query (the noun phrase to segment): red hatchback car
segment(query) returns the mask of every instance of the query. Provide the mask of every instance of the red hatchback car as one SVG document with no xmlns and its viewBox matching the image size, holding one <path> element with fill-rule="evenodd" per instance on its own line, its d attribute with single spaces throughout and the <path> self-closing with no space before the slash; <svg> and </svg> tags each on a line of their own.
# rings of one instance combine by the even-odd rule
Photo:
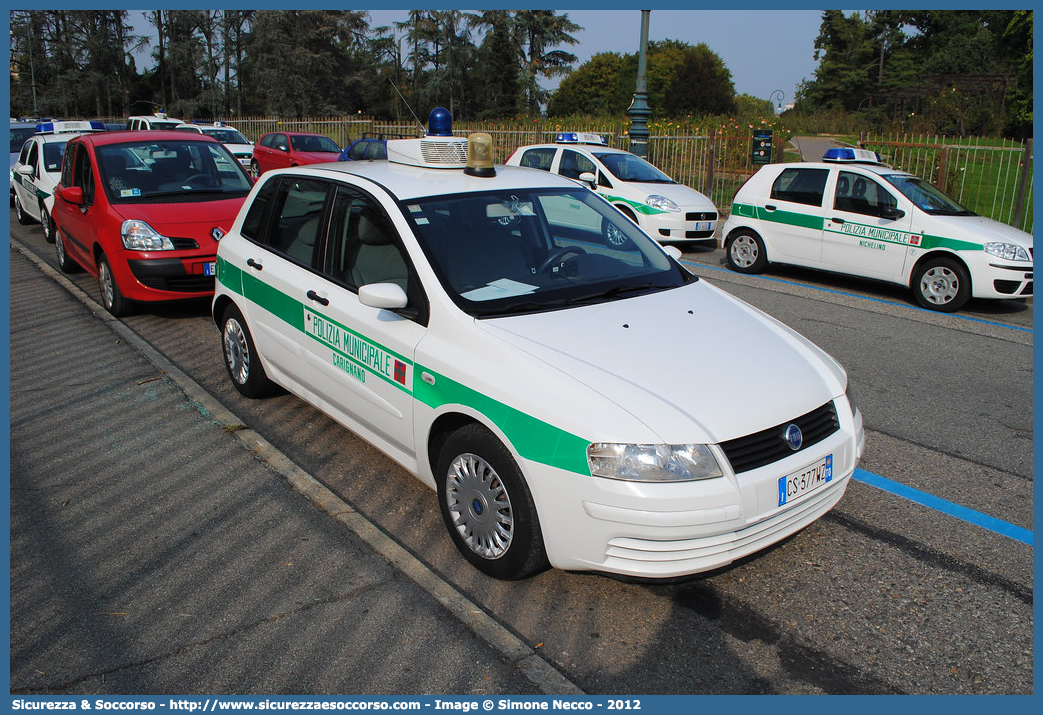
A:
<svg viewBox="0 0 1043 715">
<path fill-rule="evenodd" d="M 84 269 L 97 277 L 104 307 L 117 317 L 129 313 L 135 301 L 165 301 L 210 296 L 213 292 L 217 241 L 230 228 L 253 183 L 230 151 L 211 137 L 172 131 L 94 133 L 75 137 L 67 145 L 53 211 L 56 254 L 61 270 L 68 272 Z"/>
<path fill-rule="evenodd" d="M 295 132 L 272 132 L 262 136 L 254 146 L 251 173 L 255 179 L 266 171 L 294 166 L 337 161 L 342 149 L 330 138 L 319 134 Z"/>
</svg>

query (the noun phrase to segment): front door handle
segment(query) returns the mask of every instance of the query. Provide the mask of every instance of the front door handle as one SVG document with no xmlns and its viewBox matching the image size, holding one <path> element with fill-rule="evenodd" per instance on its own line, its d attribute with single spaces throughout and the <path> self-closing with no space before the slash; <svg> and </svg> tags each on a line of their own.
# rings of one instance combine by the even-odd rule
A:
<svg viewBox="0 0 1043 715">
<path fill-rule="evenodd" d="M 829 219 L 834 223 L 839 224 L 842 224 L 841 225 L 845 223 L 845 220 L 841 218 L 833 218 Z"/>
<path fill-rule="evenodd" d="M 326 298 L 320 295 L 313 290 L 308 290 L 306 294 L 307 298 L 320 304 L 324 306 L 328 306 L 330 301 Z"/>
<path fill-rule="evenodd" d="M 765 208 L 768 211 L 774 211 L 778 208 L 774 205 L 766 205 Z"/>
<path fill-rule="evenodd" d="M 263 270 L 263 266 L 260 262 L 256 261 L 252 258 L 248 258 L 246 262 L 247 266 L 253 268 L 258 271 Z"/>
</svg>

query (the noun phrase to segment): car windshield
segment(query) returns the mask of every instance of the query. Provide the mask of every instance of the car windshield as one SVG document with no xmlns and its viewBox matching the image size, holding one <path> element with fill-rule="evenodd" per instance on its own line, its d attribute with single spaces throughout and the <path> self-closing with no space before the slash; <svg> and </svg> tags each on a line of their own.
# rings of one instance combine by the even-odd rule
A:
<svg viewBox="0 0 1043 715">
<path fill-rule="evenodd" d="M 615 177 L 624 182 L 647 183 L 662 183 L 671 184 L 677 183 L 664 173 L 648 162 L 633 154 L 621 153 L 595 153 L 594 155 Z"/>
<path fill-rule="evenodd" d="M 50 173 L 56 173 L 60 172 L 62 160 L 68 140 L 56 142 L 47 142 L 43 144 L 44 170 Z"/>
<path fill-rule="evenodd" d="M 918 177 L 906 174 L 891 174 L 882 176 L 919 208 L 929 214 L 936 215 L 965 216 L 972 216 L 976 214 L 962 206 L 956 201 L 928 182 Z"/>
<path fill-rule="evenodd" d="M 149 124 L 151 130 L 172 130 L 177 128 L 181 122 L 179 121 L 166 121 L 150 120 Z"/>
<path fill-rule="evenodd" d="M 339 153 L 341 150 L 333 140 L 325 136 L 319 135 L 291 135 L 290 138 L 293 150 L 303 152 L 322 152 Z"/>
<path fill-rule="evenodd" d="M 188 137 L 186 140 L 145 141 L 97 146 L 98 164 L 102 182 L 113 202 L 144 202 L 165 195 L 184 196 L 188 201 L 243 196 L 252 188 L 249 179 L 239 164 L 223 145 L 207 141 L 195 141 Z"/>
<path fill-rule="evenodd" d="M 14 127 L 10 127 L 10 154 L 18 153 L 27 139 L 35 133 L 35 124 L 34 126 Z"/>
<path fill-rule="evenodd" d="M 697 279 L 662 251 L 661 247 L 594 193 L 583 189 L 548 189 L 540 190 L 515 190 L 433 197 L 404 202 L 424 251 L 450 297 L 465 311 L 479 318 L 554 310 L 609 301 L 680 286 Z"/>
<path fill-rule="evenodd" d="M 211 137 L 224 144 L 249 144 L 249 140 L 238 131 L 234 129 L 226 128 L 219 128 L 215 129 L 209 128 L 204 128 L 203 133 Z"/>
</svg>

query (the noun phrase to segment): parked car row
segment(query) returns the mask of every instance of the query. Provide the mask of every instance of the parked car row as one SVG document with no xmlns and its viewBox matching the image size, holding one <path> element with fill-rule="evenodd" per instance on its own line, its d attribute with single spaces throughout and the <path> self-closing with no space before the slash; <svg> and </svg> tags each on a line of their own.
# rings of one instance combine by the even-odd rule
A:
<svg viewBox="0 0 1043 715">
<path fill-rule="evenodd" d="M 504 166 L 495 166 L 490 135 L 454 136 L 448 111 L 434 111 L 423 139 L 384 139 L 385 161 L 330 161 L 321 135 L 275 131 L 257 144 L 250 171 L 206 130 L 84 132 L 67 139 L 50 220 L 59 267 L 96 275 L 104 307 L 116 316 L 130 312 L 135 302 L 210 297 L 229 380 L 244 397 L 260 398 L 286 389 L 362 436 L 435 491 L 448 534 L 464 558 L 490 577 L 523 578 L 548 567 L 667 579 L 716 569 L 789 537 L 829 511 L 842 497 L 864 448 L 863 422 L 842 367 L 825 352 L 783 325 L 696 276 L 683 265 L 675 241 L 704 240 L 702 227 L 675 227 L 697 200 L 632 156 L 579 137 L 519 149 Z M 737 271 L 752 272 L 803 249 L 821 254 L 827 241 L 851 238 L 847 250 L 887 253 L 893 243 L 906 262 L 937 268 L 910 269 L 944 296 L 946 280 L 960 285 L 931 306 L 948 310 L 983 270 L 1020 278 L 1021 295 L 1031 290 L 1031 242 L 950 206 L 944 195 L 864 154 L 831 155 L 832 161 L 766 166 L 739 191 L 724 230 L 727 261 Z M 728 356 L 712 380 L 685 380 L 647 366 L 649 345 L 664 345 L 679 356 L 714 351 Z M 319 161 L 261 169 L 269 157 Z M 572 176 L 567 151 L 588 158 Z M 994 232 L 978 249 L 972 231 Z M 954 235 L 963 218 L 976 227 Z"/>
</svg>

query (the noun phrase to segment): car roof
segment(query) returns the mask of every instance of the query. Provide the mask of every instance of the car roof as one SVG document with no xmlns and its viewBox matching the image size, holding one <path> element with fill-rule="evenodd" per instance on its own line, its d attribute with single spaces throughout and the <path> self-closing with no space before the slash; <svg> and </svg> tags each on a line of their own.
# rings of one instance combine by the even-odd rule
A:
<svg viewBox="0 0 1043 715">
<path fill-rule="evenodd" d="M 279 130 L 274 131 L 266 133 L 265 137 L 270 134 L 283 134 L 289 136 L 319 136 L 329 138 L 329 137 L 323 134 L 311 132 L 302 132 Z"/>
<path fill-rule="evenodd" d="M 522 146 L 517 151 L 522 151 L 535 148 L 550 148 L 554 149 L 561 148 L 566 148 L 594 153 L 604 153 L 633 154 L 631 152 L 621 149 L 595 144 L 565 143 L 545 143 L 543 144 L 538 144 Z"/>
<path fill-rule="evenodd" d="M 393 196 L 401 200 L 406 200 L 447 194 L 472 193 L 497 190 L 554 188 L 581 189 L 574 181 L 541 170 L 522 167 L 495 165 L 496 176 L 491 178 L 471 176 L 464 173 L 463 169 L 435 169 L 415 167 L 388 161 L 375 162 L 339 162 L 312 164 L 269 172 L 273 175 L 290 173 L 295 175 L 308 174 L 336 179 L 343 175 L 352 175 L 362 177 L 382 186 Z"/>
<path fill-rule="evenodd" d="M 806 168 L 833 169 L 831 168 L 857 168 L 880 175 L 891 175 L 900 174 L 914 176 L 908 172 L 885 165 L 866 162 L 794 162 L 790 163 L 768 165 L 778 167 L 782 169 L 799 167 Z"/>
<path fill-rule="evenodd" d="M 93 145 L 100 146 L 119 144 L 135 144 L 150 141 L 183 141 L 205 142 L 219 144 L 215 139 L 205 134 L 187 133 L 183 131 L 171 130 L 150 130 L 142 131 L 133 131 L 100 132 L 80 135 L 77 138 Z"/>
</svg>

